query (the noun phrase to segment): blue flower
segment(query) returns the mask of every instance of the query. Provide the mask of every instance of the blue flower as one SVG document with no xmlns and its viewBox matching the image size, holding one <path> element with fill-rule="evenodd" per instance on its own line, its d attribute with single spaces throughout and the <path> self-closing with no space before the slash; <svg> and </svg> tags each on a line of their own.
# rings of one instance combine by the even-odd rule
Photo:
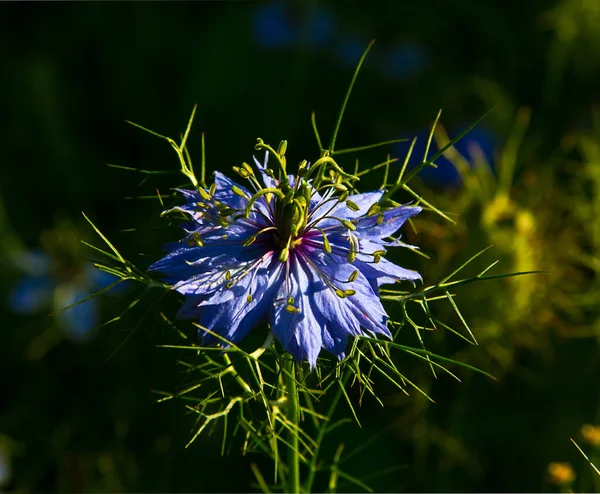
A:
<svg viewBox="0 0 600 494">
<path fill-rule="evenodd" d="M 45 251 L 38 249 L 20 253 L 17 260 L 26 273 L 21 276 L 9 294 L 9 302 L 12 309 L 15 313 L 30 315 L 36 314 L 41 312 L 58 311 L 90 296 L 96 291 L 105 287 L 116 281 L 115 276 L 94 268 L 91 263 L 70 266 L 71 276 L 65 278 L 53 264 L 55 260 Z M 74 306 L 58 315 L 59 323 L 69 338 L 80 341 L 89 338 L 94 327 L 99 324 L 99 306 L 97 298 L 92 298 L 84 302 Z M 121 285 L 110 290 L 116 293 Z"/>
<path fill-rule="evenodd" d="M 427 49 L 422 45 L 416 43 L 406 42 L 394 44 L 391 48 L 387 55 L 384 67 L 384 71 L 393 78 L 401 82 L 408 80 L 411 76 L 424 70 L 429 64 L 430 58 Z"/>
<path fill-rule="evenodd" d="M 268 2 L 258 7 L 253 15 L 253 29 L 256 41 L 261 45 L 270 48 L 289 48 L 300 43 L 310 47 L 318 48 L 325 46 L 336 29 L 335 18 L 329 10 L 321 7 L 294 10 L 288 5 L 282 2 Z"/>
<path fill-rule="evenodd" d="M 454 145 L 454 149 L 464 157 L 471 168 L 475 165 L 473 161 L 473 150 L 478 147 L 486 161 L 494 169 L 494 152 L 497 142 L 496 136 L 481 126 L 477 126 L 472 129 Z M 418 173 L 424 182 L 431 186 L 441 188 L 459 188 L 462 183 L 461 177 L 453 163 L 443 154 L 434 161 L 438 168 L 425 167 Z M 429 135 L 429 131 L 423 131 L 416 135 L 417 140 L 408 164 L 408 168 L 414 168 L 422 162 L 426 145 Z M 439 149 L 434 137 L 431 143 L 428 155 L 429 160 Z M 401 156 L 406 154 L 407 143 L 395 145 L 396 152 Z M 452 138 L 460 133 L 465 127 L 453 126 L 449 132 L 449 137 Z"/>
<path fill-rule="evenodd" d="M 233 343 L 239 342 L 259 323 L 269 320 L 271 333 L 298 362 L 307 360 L 313 368 L 322 347 L 342 360 L 350 336 L 379 334 L 391 338 L 387 323 L 388 317 L 378 296 L 378 286 L 402 280 L 420 280 L 419 273 L 398 266 L 384 258 L 387 247 L 408 246 L 397 239 L 386 240 L 398 230 L 406 220 L 421 211 L 420 207 L 400 206 L 384 209 L 378 205 L 384 191 L 349 195 L 344 180 L 347 175 L 337 168 L 328 169 L 329 179 L 325 181 L 325 168 L 333 161 L 328 157 L 321 158 L 312 167 L 302 161 L 297 177 L 285 174 L 285 157 L 269 148 L 277 159 L 282 171 L 280 180 L 268 166 L 268 152 L 263 165 L 255 158 L 258 176 L 248 164 L 233 168 L 251 183 L 247 189 L 216 171 L 211 189 L 179 190 L 187 202 L 166 212 L 184 213 L 190 220 L 182 226 L 187 236 L 180 241 L 166 246 L 168 254 L 149 268 L 163 273 L 173 289 L 186 296 L 178 316 L 184 319 L 199 319 L 199 324 Z M 219 343 L 214 336 L 201 330 L 204 344 Z"/>
</svg>

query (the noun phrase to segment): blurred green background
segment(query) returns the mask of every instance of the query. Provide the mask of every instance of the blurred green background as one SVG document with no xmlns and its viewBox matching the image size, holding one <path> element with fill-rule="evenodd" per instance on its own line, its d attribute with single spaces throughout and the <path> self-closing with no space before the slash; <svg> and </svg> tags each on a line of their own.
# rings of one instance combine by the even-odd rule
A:
<svg viewBox="0 0 600 494">
<path fill-rule="evenodd" d="M 0 39 L 3 80 L 0 185 L 0 285 L 1 329 L 0 489 L 17 492 L 241 492 L 253 490 L 250 462 L 269 468 L 259 457 L 240 457 L 235 446 L 221 458 L 219 433 L 202 437 L 186 450 L 194 422 L 179 402 L 157 403 L 152 390 L 173 390 L 184 382 L 176 353 L 156 347 L 177 339 L 158 313 L 175 314 L 178 297 L 145 297 L 118 322 L 100 327 L 138 298 L 140 287 L 126 286 L 58 315 L 49 314 L 111 283 L 89 266 L 100 257 L 80 242 L 102 243 L 80 214 L 83 210 L 131 262 L 143 268 L 162 255 L 161 245 L 178 237 L 160 219 L 161 203 L 139 196 L 166 195 L 183 180 L 177 175 L 144 175 L 107 167 L 107 163 L 150 170 L 178 170 L 177 160 L 168 144 L 126 124 L 124 118 L 175 138 L 184 130 L 194 103 L 198 108 L 189 146 L 197 164 L 200 159 L 200 132 L 205 131 L 207 168 L 225 170 L 251 158 L 256 136 L 272 144 L 287 138 L 289 162 L 315 158 L 318 152 L 309 122 L 314 109 L 322 136 L 327 140 L 354 66 L 371 38 L 378 39 L 356 85 L 337 143 L 344 148 L 390 139 L 422 136 L 441 107 L 443 128 L 451 138 L 492 107 L 494 111 L 430 172 L 415 180 L 412 187 L 457 221 L 456 226 L 431 213 L 420 214 L 408 239 L 431 257 L 430 261 L 402 252 L 402 265 L 421 271 L 426 284 L 435 284 L 483 247 L 495 246 L 483 256 L 482 265 L 500 259 L 494 273 L 545 269 L 545 274 L 465 286 L 458 291 L 458 303 L 480 344 L 473 347 L 443 329 L 427 335 L 427 348 L 491 372 L 498 381 L 458 368 L 462 384 L 442 376 L 435 380 L 426 366 L 408 360 L 402 367 L 437 402 L 433 405 L 414 391 L 409 398 L 378 382 L 385 408 L 367 399 L 359 411 L 363 427 L 347 426 L 335 438 L 351 447 L 374 437 L 386 425 L 385 433 L 350 461 L 352 474 L 363 479 L 375 470 L 396 467 L 395 472 L 368 480 L 375 491 L 477 491 L 482 492 L 600 490 L 598 480 L 568 439 L 572 436 L 598 462 L 600 439 L 586 424 L 600 425 L 600 257 L 600 92 L 600 4 L 594 0 L 475 1 L 307 2 L 3 3 L 0 7 Z M 387 152 L 404 157 L 408 144 L 360 154 L 361 168 L 384 160 Z M 451 308 L 441 306 L 437 315 L 455 326 L 458 320 Z M 569 462 L 575 476 L 572 483 L 568 469 L 550 463 Z M 355 156 L 344 155 L 341 164 L 352 168 Z M 362 185 L 365 189 L 377 186 L 378 176 Z M 356 486 L 340 483 L 340 490 L 356 491 Z"/>
</svg>

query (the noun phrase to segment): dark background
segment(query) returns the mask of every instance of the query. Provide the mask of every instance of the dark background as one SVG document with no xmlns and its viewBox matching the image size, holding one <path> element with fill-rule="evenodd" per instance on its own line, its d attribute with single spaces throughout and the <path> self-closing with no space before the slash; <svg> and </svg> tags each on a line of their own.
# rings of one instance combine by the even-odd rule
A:
<svg viewBox="0 0 600 494">
<path fill-rule="evenodd" d="M 230 172 L 232 166 L 251 159 L 257 136 L 272 144 L 288 139 L 288 161 L 314 160 L 318 152 L 309 123 L 314 109 L 322 137 L 326 143 L 357 60 L 371 39 L 377 40 L 358 80 L 339 134 L 338 147 L 352 147 L 393 138 L 420 136 L 442 107 L 442 124 L 452 136 L 493 107 L 493 112 L 465 140 L 461 151 L 471 163 L 477 160 L 467 142 L 478 144 L 498 175 L 512 167 L 514 172 L 505 189 L 460 185 L 450 161 L 442 160 L 438 172 L 415 180 L 413 188 L 459 221 L 456 227 L 429 213 L 421 214 L 408 238 L 432 258 L 428 261 L 403 253 L 402 264 L 421 271 L 426 284 L 434 284 L 483 247 L 494 244 L 483 262 L 501 261 L 495 273 L 545 269 L 547 274 L 471 285 L 458 290 L 458 304 L 480 343 L 476 348 L 440 329 L 426 340 L 436 352 L 477 366 L 497 376 L 498 382 L 456 367 L 463 383 L 443 377 L 434 380 L 425 365 L 407 361 L 402 368 L 436 400 L 433 405 L 414 392 L 408 398 L 380 383 L 384 408 L 369 400 L 359 409 L 363 428 L 348 425 L 334 440 L 357 446 L 389 426 L 381 437 L 347 465 L 359 479 L 377 469 L 399 467 L 393 473 L 368 480 L 375 491 L 554 491 L 546 470 L 549 462 L 569 461 L 577 474 L 576 490 L 597 490 L 591 471 L 569 440 L 571 436 L 592 453 L 579 431 L 583 424 L 600 424 L 598 328 L 600 221 L 597 200 L 600 183 L 600 128 L 593 122 L 599 104 L 600 50 L 600 9 L 588 0 L 424 2 L 259 2 L 3 3 L 0 7 L 0 50 L 2 69 L 0 200 L 0 280 L 1 334 L 0 483 L 13 492 L 231 492 L 252 490 L 251 461 L 269 465 L 256 457 L 240 457 L 235 447 L 222 458 L 219 434 L 202 437 L 186 450 L 194 422 L 179 402 L 157 403 L 152 390 L 172 390 L 183 382 L 175 353 L 156 346 L 176 339 L 157 312 L 175 313 L 178 297 L 148 295 L 114 324 L 98 326 L 120 314 L 142 289 L 132 285 L 52 317 L 47 315 L 106 285 L 89 268 L 88 260 L 101 258 L 78 240 L 103 245 L 80 213 L 85 212 L 125 257 L 144 269 L 162 254 L 161 245 L 178 237 L 159 217 L 161 203 L 138 196 L 167 195 L 184 180 L 178 175 L 147 175 L 106 167 L 107 163 L 143 169 L 178 171 L 177 159 L 167 143 L 124 123 L 126 118 L 174 139 L 184 130 L 194 104 L 198 107 L 189 145 L 195 164 L 200 162 L 200 133 L 205 131 L 207 168 Z M 404 157 L 407 144 L 360 154 L 363 167 L 385 160 L 386 151 Z M 443 306 L 438 316 L 456 325 L 452 308 Z M 355 156 L 345 155 L 340 164 L 353 168 Z M 365 189 L 377 186 L 379 177 L 363 181 Z M 358 487 L 340 482 L 340 490 L 355 491 Z"/>
</svg>

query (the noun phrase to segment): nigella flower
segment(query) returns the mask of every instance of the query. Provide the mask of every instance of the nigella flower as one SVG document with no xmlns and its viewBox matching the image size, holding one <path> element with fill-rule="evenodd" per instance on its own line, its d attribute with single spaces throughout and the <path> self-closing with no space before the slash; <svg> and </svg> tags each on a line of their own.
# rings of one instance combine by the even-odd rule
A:
<svg viewBox="0 0 600 494">
<path fill-rule="evenodd" d="M 390 338 L 386 313 L 377 294 L 379 285 L 398 281 L 421 279 L 417 272 L 402 268 L 385 259 L 386 247 L 407 246 L 398 239 L 386 240 L 398 230 L 407 219 L 421 211 L 420 207 L 402 206 L 384 209 L 378 205 L 384 191 L 349 195 L 346 184 L 349 178 L 326 153 L 311 167 L 303 160 L 296 177 L 285 173 L 285 140 L 276 152 L 260 140 L 257 149 L 267 149 L 264 165 L 254 158 L 259 175 L 246 163 L 234 169 L 251 183 L 247 189 L 216 171 L 211 189 L 179 190 L 187 203 L 169 210 L 184 213 L 191 220 L 182 226 L 187 235 L 183 240 L 167 246 L 168 254 L 149 268 L 165 274 L 167 283 L 186 297 L 178 317 L 199 320 L 199 324 L 233 343 L 239 342 L 259 323 L 268 320 L 271 332 L 286 350 L 299 362 L 307 360 L 313 368 L 322 347 L 342 359 L 350 336 L 377 334 Z M 279 180 L 272 169 L 267 168 L 269 153 L 275 156 L 281 170 Z M 200 331 L 205 344 L 218 343 L 212 334 Z"/>
</svg>

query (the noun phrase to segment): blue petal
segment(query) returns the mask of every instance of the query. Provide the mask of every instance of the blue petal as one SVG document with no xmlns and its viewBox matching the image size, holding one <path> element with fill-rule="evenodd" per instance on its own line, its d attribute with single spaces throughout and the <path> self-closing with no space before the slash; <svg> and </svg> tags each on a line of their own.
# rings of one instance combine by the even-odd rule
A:
<svg viewBox="0 0 600 494">
<path fill-rule="evenodd" d="M 343 325 L 344 319 L 350 330 L 357 326 L 348 323 L 353 319 L 347 315 L 352 315 L 357 324 L 369 331 L 382 334 L 391 337 L 386 325 L 387 315 L 381 303 L 378 295 L 373 289 L 366 276 L 359 270 L 355 281 L 348 283 L 347 281 L 354 272 L 358 269 L 340 256 L 331 255 L 331 256 L 314 257 L 311 259 L 316 267 L 326 275 L 330 280 L 334 280 L 334 285 L 343 290 L 355 290 L 355 294 L 341 299 L 332 289 L 317 291 L 314 298 L 316 305 L 329 320 L 339 320 L 338 324 Z"/>
<path fill-rule="evenodd" d="M 274 259 L 267 273 L 255 277 L 245 293 L 226 302 L 215 305 L 203 306 L 200 310 L 201 315 L 200 324 L 230 341 L 235 343 L 244 338 L 249 331 L 266 318 L 272 303 L 273 298 L 279 286 L 282 272 L 281 265 L 278 259 Z M 208 344 L 216 342 L 214 337 L 207 333 L 203 333 L 203 341 Z M 247 296 L 251 292 L 252 300 L 248 303 Z"/>
<path fill-rule="evenodd" d="M 280 284 L 275 303 L 271 312 L 271 331 L 282 345 L 284 349 L 300 362 L 307 360 L 313 369 L 322 346 L 321 330 L 312 310 L 311 302 L 312 295 L 307 273 L 304 268 L 296 259 L 296 253 L 291 253 L 288 261 L 289 273 L 286 273 L 285 281 Z M 298 310 L 290 313 L 286 308 L 289 297 L 294 299 L 294 305 Z"/>
<path fill-rule="evenodd" d="M 347 206 L 345 202 L 341 202 L 337 204 L 332 200 L 330 204 L 324 204 L 316 209 L 313 207 L 315 219 L 324 215 L 346 220 L 353 220 L 365 215 L 374 204 L 378 203 L 385 191 L 381 190 L 372 192 L 350 195 L 347 199 L 353 202 L 359 207 L 359 211 L 354 211 Z M 331 218 L 323 218 L 314 225 L 319 228 L 324 228 L 330 226 L 337 226 L 341 224 L 338 220 Z M 331 199 L 337 200 L 337 197 Z"/>
<path fill-rule="evenodd" d="M 232 208 L 242 210 L 246 207 L 248 200 L 232 192 L 232 187 L 236 186 L 245 193 L 247 197 L 251 197 L 252 195 L 248 189 L 243 186 L 238 184 L 217 170 L 214 174 L 214 182 L 216 186 L 214 198 Z"/>
<path fill-rule="evenodd" d="M 373 215 L 359 220 L 356 224 L 356 234 L 358 238 L 373 239 L 382 239 L 394 234 L 404 223 L 407 219 L 419 213 L 422 209 L 421 207 L 405 206 L 398 206 L 382 213 L 383 217 L 379 224 L 377 224 L 379 215 Z"/>
<path fill-rule="evenodd" d="M 378 286 L 385 284 L 391 284 L 398 281 L 407 280 L 416 281 L 422 279 L 418 272 L 401 267 L 383 258 L 381 258 L 379 262 L 375 263 L 372 258 L 368 261 L 362 261 L 357 259 L 354 263 L 354 266 L 362 272 L 368 280 L 376 280 Z"/>
<path fill-rule="evenodd" d="M 262 181 L 266 188 L 275 188 L 277 184 L 276 184 L 274 179 L 266 173 L 267 165 L 268 165 L 269 153 L 268 151 L 265 151 L 265 155 L 264 164 L 261 164 L 254 156 L 253 158 L 257 168 L 261 174 Z"/>
</svg>

